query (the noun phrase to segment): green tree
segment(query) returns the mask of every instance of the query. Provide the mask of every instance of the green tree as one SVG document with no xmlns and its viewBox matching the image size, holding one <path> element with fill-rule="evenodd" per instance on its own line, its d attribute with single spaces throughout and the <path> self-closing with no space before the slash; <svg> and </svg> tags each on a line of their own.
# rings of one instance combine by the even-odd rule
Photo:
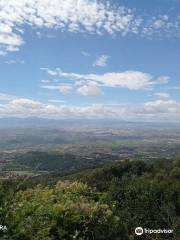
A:
<svg viewBox="0 0 180 240">
<path fill-rule="evenodd" d="M 29 189 L 25 191 L 19 191 L 15 196 L 8 214 L 7 223 L 9 230 L 8 234 L 12 237 L 13 240 L 46 240 L 55 239 L 60 240 L 83 239 L 88 240 L 95 239 L 99 240 L 104 239 L 110 239 L 119 240 L 119 236 L 124 240 L 128 239 L 127 236 L 125 226 L 107 203 L 103 202 L 103 194 L 96 192 L 85 184 L 77 182 L 72 183 L 66 182 L 58 182 L 54 188 L 45 188 L 38 186 L 33 189 Z"/>
</svg>

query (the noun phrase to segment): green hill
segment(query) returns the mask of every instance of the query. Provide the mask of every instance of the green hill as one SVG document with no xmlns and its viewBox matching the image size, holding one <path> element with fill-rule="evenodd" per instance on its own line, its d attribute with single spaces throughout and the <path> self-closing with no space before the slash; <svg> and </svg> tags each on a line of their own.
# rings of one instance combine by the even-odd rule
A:
<svg viewBox="0 0 180 240">
<path fill-rule="evenodd" d="M 173 161 L 161 160 L 150 164 L 140 161 L 126 161 L 93 169 L 88 169 L 68 175 L 60 176 L 47 175 L 49 176 L 41 178 L 24 180 L 17 180 L 14 183 L 5 181 L 1 182 L 0 190 L 1 208 L 0 214 L 1 220 L 1 224 L 9 227 L 6 232 L 0 232 L 0 239 L 25 240 L 60 240 L 65 239 L 94 240 L 128 240 L 139 239 L 134 233 L 135 228 L 139 226 L 143 228 L 156 229 L 173 229 L 173 234 L 162 234 L 142 235 L 141 239 L 179 239 L 180 235 L 180 158 Z"/>
</svg>

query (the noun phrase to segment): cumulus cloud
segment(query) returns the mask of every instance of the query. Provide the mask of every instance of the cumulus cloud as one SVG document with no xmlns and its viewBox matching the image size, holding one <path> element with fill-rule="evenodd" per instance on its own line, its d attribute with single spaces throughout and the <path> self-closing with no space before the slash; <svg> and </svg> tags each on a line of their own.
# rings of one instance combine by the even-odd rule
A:
<svg viewBox="0 0 180 240">
<path fill-rule="evenodd" d="M 98 96 L 102 94 L 102 93 L 101 89 L 97 86 L 97 84 L 93 82 L 88 82 L 87 85 L 84 81 L 75 83 L 76 84 L 62 84 L 64 83 L 57 85 L 52 84 L 46 85 L 46 83 L 47 82 L 42 81 L 44 82 L 40 81 L 45 84 L 45 85 L 41 85 L 42 88 L 50 90 L 56 90 L 64 94 L 77 93 L 83 96 Z M 51 83 L 49 80 L 47 83 Z"/>
<path fill-rule="evenodd" d="M 144 109 L 146 113 L 156 113 L 154 114 L 161 113 L 180 113 L 180 103 L 175 102 L 177 101 L 171 100 L 157 100 L 155 101 L 151 101 L 144 104 Z"/>
<path fill-rule="evenodd" d="M 76 81 L 80 82 L 82 81 L 93 82 L 100 86 L 111 87 L 122 88 L 126 88 L 130 90 L 135 90 L 146 89 L 151 87 L 156 84 L 160 84 L 159 78 L 157 79 L 153 79 L 153 77 L 151 74 L 138 71 L 133 71 L 115 72 L 100 74 L 84 74 L 70 73 L 64 72 L 59 68 L 57 68 L 53 70 L 46 68 L 41 68 L 44 70 L 50 75 L 53 76 L 57 76 Z M 159 77 L 162 78 L 168 78 L 169 80 L 169 77 L 163 76 Z"/>
<path fill-rule="evenodd" d="M 30 99 L 18 98 L 10 101 L 6 103 L 0 104 L 0 117 L 29 117 L 36 116 L 34 117 L 57 118 L 67 118 L 71 117 L 84 118 L 120 118 L 125 120 L 154 121 L 179 121 L 180 113 L 180 103 L 173 100 L 166 101 L 162 100 L 147 102 L 141 105 L 132 105 L 110 104 L 109 105 L 97 104 L 82 106 L 66 105 L 61 101 L 52 100 L 48 103 L 44 103 Z"/>
<path fill-rule="evenodd" d="M 101 56 L 97 58 L 93 65 L 94 66 L 103 67 L 107 66 L 107 62 L 109 58 L 109 56 L 105 55 L 101 55 Z"/>
<path fill-rule="evenodd" d="M 29 99 L 19 98 L 20 99 L 16 99 L 11 102 L 12 106 L 18 106 L 20 108 L 25 109 L 23 108 L 27 109 L 31 108 L 32 109 L 39 109 L 43 106 L 42 103 L 38 102 L 39 101 L 34 101 Z"/>
<path fill-rule="evenodd" d="M 36 101 L 29 99 L 20 98 L 20 99 L 13 100 L 11 101 L 6 104 L 0 104 L 0 115 L 1 117 L 6 116 L 10 117 L 14 116 L 19 117 L 29 116 L 46 117 L 54 117 L 58 118 L 67 117 L 104 117 L 113 116 L 113 111 L 110 109 L 108 109 L 103 106 L 98 105 L 82 106 L 81 107 L 77 106 L 72 106 L 61 104 L 60 105 L 46 104 Z"/>
<path fill-rule="evenodd" d="M 18 51 L 20 46 L 24 43 L 23 37 L 24 31 L 24 26 L 27 25 L 34 28 L 34 26 L 41 36 L 40 29 L 44 28 L 58 29 L 62 31 L 79 32 L 102 35 L 104 33 L 113 34 L 118 33 L 124 36 L 128 34 L 138 34 L 142 36 L 151 36 L 155 34 L 165 36 L 179 36 L 180 18 L 176 16 L 169 17 L 168 15 L 148 16 L 139 15 L 135 10 L 123 6 L 113 5 L 110 1 L 92 0 L 34 0 L 13 0 L 9 1 L 5 0 L 0 0 L 0 54 L 3 55 L 10 51 Z"/>
<path fill-rule="evenodd" d="M 134 120 L 156 121 L 170 121 L 168 122 L 178 121 L 179 123 L 180 113 L 180 102 L 175 101 L 170 99 L 166 100 L 159 99 L 159 100 L 152 101 L 146 102 L 143 104 L 139 106 L 134 106 L 134 108 L 131 106 L 128 108 L 129 112 L 127 112 L 127 116 Z"/>
<path fill-rule="evenodd" d="M 89 85 L 84 85 L 77 89 L 77 92 L 82 95 L 85 96 L 98 96 L 102 94 L 102 93 L 101 89 L 97 86 L 93 84 Z"/>
<path fill-rule="evenodd" d="M 51 103 L 44 103 L 30 99 L 18 98 L 13 100 L 10 100 L 6 103 L 0 104 L 0 117 L 25 117 L 34 116 L 38 117 L 59 118 L 67 118 L 71 117 L 86 118 L 119 118 L 127 120 L 131 120 L 164 121 L 179 121 L 180 113 L 180 103 L 173 100 L 158 100 L 144 103 L 143 105 L 138 105 L 134 106 L 132 105 L 110 104 L 108 105 L 98 104 L 83 106 L 66 105 L 60 101 L 51 101 Z"/>
</svg>

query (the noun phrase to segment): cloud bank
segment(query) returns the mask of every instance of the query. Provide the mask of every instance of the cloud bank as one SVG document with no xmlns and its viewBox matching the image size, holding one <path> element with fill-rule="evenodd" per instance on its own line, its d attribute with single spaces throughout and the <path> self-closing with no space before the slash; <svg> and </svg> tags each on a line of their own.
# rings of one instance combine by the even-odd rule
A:
<svg viewBox="0 0 180 240">
<path fill-rule="evenodd" d="M 141 105 L 131 105 L 127 106 L 119 104 L 114 104 L 109 105 L 103 104 L 97 104 L 82 106 L 76 106 L 64 104 L 63 102 L 56 102 L 56 104 L 53 104 L 53 100 L 51 103 L 44 103 L 30 99 L 23 98 L 19 98 L 11 99 L 9 95 L 8 95 L 5 102 L 0 104 L 0 117 L 30 117 L 35 116 L 35 117 L 58 118 L 114 118 L 127 120 L 140 121 L 158 121 L 172 121 L 173 118 L 175 121 L 179 121 L 180 115 L 180 103 L 173 100 L 166 100 L 158 99 L 160 100 L 146 102 Z M 6 95 L 1 94 L 2 97 Z"/>
</svg>

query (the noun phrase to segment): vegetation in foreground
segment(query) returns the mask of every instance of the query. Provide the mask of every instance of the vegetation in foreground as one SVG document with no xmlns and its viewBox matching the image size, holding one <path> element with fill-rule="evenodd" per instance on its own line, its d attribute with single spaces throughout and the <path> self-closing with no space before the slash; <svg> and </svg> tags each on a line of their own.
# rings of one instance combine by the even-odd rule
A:
<svg viewBox="0 0 180 240">
<path fill-rule="evenodd" d="M 7 231 L 0 231 L 0 239 L 5 240 L 69 240 L 73 239 L 84 240 L 129 240 L 140 239 L 134 233 L 134 229 L 138 226 L 151 229 L 174 229 L 173 234 L 164 234 L 142 235 L 141 239 L 180 239 L 180 158 L 173 161 L 158 161 L 150 164 L 140 161 L 125 161 L 101 168 L 91 170 L 67 176 L 58 180 L 49 179 L 35 182 L 28 181 L 20 182 L 2 181 L 0 187 L 0 217 L 1 225 L 7 226 Z"/>
</svg>

